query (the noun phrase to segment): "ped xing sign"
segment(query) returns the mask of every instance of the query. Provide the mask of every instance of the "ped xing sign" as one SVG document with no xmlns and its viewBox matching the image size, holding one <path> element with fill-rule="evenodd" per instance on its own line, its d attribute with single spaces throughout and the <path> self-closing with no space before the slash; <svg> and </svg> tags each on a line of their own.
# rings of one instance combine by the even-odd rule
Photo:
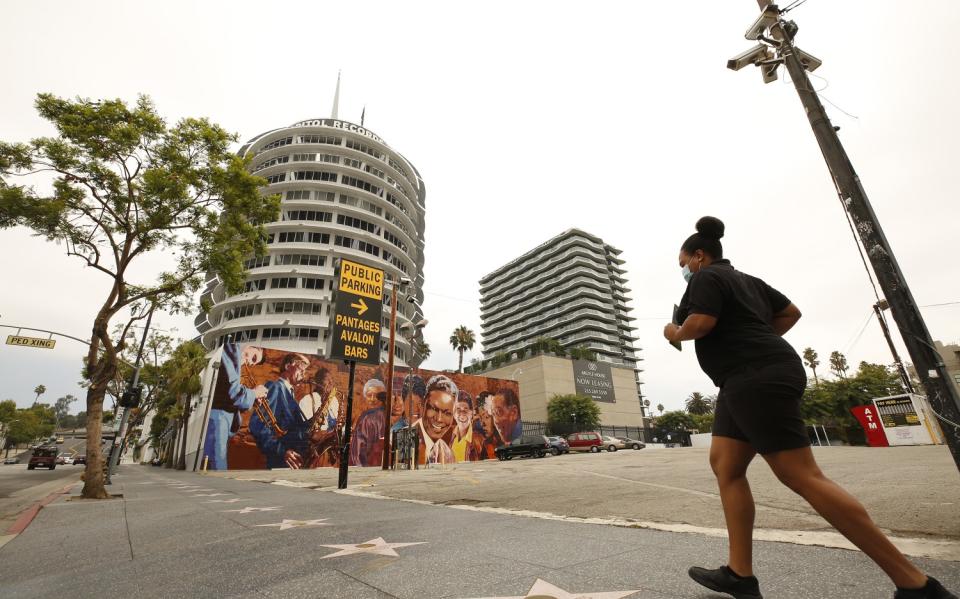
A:
<svg viewBox="0 0 960 599">
<path fill-rule="evenodd" d="M 49 349 L 54 349 L 57 340 L 51 339 L 38 338 L 13 335 L 8 335 L 6 344 L 10 345 Z"/>
<path fill-rule="evenodd" d="M 380 350 L 383 291 L 384 287 L 384 270 L 341 258 L 339 270 L 337 294 L 333 316 L 331 358 L 376 365 L 380 363 Z"/>
</svg>

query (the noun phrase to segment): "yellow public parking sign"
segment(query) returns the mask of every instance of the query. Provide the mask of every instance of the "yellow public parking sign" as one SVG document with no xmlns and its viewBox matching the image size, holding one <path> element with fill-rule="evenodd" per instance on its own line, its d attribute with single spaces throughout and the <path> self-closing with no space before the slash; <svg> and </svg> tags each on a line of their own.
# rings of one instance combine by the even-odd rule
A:
<svg viewBox="0 0 960 599">
<path fill-rule="evenodd" d="M 53 339 L 36 338 L 12 335 L 8 335 L 6 344 L 11 345 L 30 347 L 36 348 L 53 349 L 57 341 Z"/>
<path fill-rule="evenodd" d="M 332 325 L 332 341 L 331 358 L 371 364 L 380 364 L 380 349 L 384 271 L 379 269 L 341 258 L 339 269 L 338 286 Z"/>
</svg>

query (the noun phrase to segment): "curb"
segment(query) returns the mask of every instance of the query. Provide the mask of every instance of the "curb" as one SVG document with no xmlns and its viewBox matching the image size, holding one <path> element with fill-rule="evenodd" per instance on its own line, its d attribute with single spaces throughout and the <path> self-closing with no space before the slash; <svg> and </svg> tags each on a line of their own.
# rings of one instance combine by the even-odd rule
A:
<svg viewBox="0 0 960 599">
<path fill-rule="evenodd" d="M 6 535 L 19 535 L 25 530 L 37 515 L 42 508 L 61 496 L 67 493 L 76 483 L 71 483 L 61 489 L 50 494 L 22 512 L 11 526 L 6 531 Z"/>
</svg>

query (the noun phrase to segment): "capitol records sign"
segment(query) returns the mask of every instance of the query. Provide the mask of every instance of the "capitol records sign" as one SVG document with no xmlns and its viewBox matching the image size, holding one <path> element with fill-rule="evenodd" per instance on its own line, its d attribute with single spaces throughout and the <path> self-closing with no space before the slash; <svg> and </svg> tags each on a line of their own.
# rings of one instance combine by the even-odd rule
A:
<svg viewBox="0 0 960 599">
<path fill-rule="evenodd" d="M 575 390 L 577 394 L 590 397 L 596 401 L 614 403 L 615 399 L 611 369 L 610 365 L 602 362 L 593 362 L 581 360 L 573 360 Z"/>
</svg>

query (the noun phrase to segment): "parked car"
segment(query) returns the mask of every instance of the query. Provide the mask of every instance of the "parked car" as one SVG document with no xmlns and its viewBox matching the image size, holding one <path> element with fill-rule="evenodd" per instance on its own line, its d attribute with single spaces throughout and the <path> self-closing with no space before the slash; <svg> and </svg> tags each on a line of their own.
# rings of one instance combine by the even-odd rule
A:
<svg viewBox="0 0 960 599">
<path fill-rule="evenodd" d="M 56 443 L 59 444 L 63 444 L 65 441 L 64 437 L 60 436 L 56 438 Z"/>
<path fill-rule="evenodd" d="M 75 456 L 73 462 L 74 465 L 86 465 L 87 462 L 85 454 Z"/>
<path fill-rule="evenodd" d="M 571 451 L 590 451 L 595 453 L 600 451 L 603 444 L 601 435 L 596 432 L 582 432 L 572 434 L 567 436 L 567 440 Z"/>
<path fill-rule="evenodd" d="M 547 437 L 551 448 L 550 451 L 553 455 L 557 455 L 569 453 L 570 447 L 567 441 L 563 437 L 557 436 Z"/>
<path fill-rule="evenodd" d="M 45 467 L 51 470 L 55 469 L 58 452 L 57 446 L 39 446 L 33 453 L 28 463 L 28 470 L 32 470 L 38 467 Z"/>
<path fill-rule="evenodd" d="M 627 437 L 616 437 L 625 443 L 625 447 L 631 448 L 637 450 L 645 448 L 645 444 L 641 441 Z"/>
<path fill-rule="evenodd" d="M 626 447 L 623 441 L 616 437 L 608 436 L 603 436 L 603 447 L 609 452 L 614 452 L 618 450 Z"/>
<path fill-rule="evenodd" d="M 61 454 L 56 457 L 56 463 L 57 465 L 61 465 L 65 464 L 65 460 L 66 456 L 63 454 Z"/>
<path fill-rule="evenodd" d="M 19 462 L 18 458 L 16 457 L 8 457 L 6 458 L 5 458 L 3 463 L 6 465 L 13 464 L 18 464 Z"/>
<path fill-rule="evenodd" d="M 496 448 L 495 454 L 499 460 L 509 460 L 516 456 L 521 456 L 525 455 L 540 458 L 550 451 L 551 447 L 547 437 L 543 435 L 524 435 L 509 445 L 502 445 Z"/>
</svg>

